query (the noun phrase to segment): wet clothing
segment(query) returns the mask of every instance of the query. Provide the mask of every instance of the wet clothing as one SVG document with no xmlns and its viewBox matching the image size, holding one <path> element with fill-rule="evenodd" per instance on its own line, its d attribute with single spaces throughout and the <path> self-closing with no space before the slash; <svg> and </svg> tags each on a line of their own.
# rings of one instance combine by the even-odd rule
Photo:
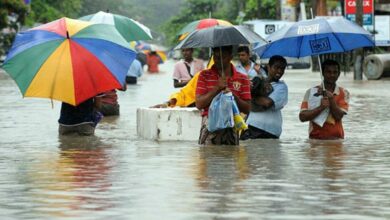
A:
<svg viewBox="0 0 390 220">
<path fill-rule="evenodd" d="M 195 74 L 204 69 L 204 65 L 202 60 L 197 59 L 193 59 L 192 62 L 189 63 L 184 60 L 182 60 L 176 63 L 174 67 L 173 79 L 180 81 L 178 82 L 184 81 L 188 81 L 192 79 Z"/>
<path fill-rule="evenodd" d="M 102 116 L 99 112 L 95 111 L 94 106 L 94 99 L 92 98 L 85 101 L 77 106 L 73 106 L 66 103 L 62 103 L 60 117 L 58 121 L 59 123 L 59 134 L 62 135 L 77 133 L 80 135 L 93 135 L 97 123 L 101 120 Z"/>
<path fill-rule="evenodd" d="M 130 76 L 126 76 L 126 83 L 129 84 L 134 84 L 132 85 L 137 84 L 137 77 Z"/>
<path fill-rule="evenodd" d="M 232 70 L 232 76 L 227 78 L 227 86 L 234 95 L 246 101 L 251 101 L 250 86 L 250 82 L 248 78 L 245 74 L 238 72 L 232 64 L 230 66 Z M 218 81 L 221 76 L 219 76 L 218 71 L 214 64 L 210 69 L 203 70 L 200 74 L 198 79 L 196 91 L 196 95 L 201 95 L 206 94 L 210 91 L 217 85 Z M 202 110 L 202 116 L 208 116 L 208 107 Z"/>
<path fill-rule="evenodd" d="M 250 63 L 250 68 L 247 70 L 241 63 L 240 61 L 237 65 L 235 65 L 237 71 L 245 74 L 251 79 L 259 74 L 257 72 L 254 68 L 255 67 L 255 63 L 251 61 L 249 61 Z"/>
<path fill-rule="evenodd" d="M 66 103 L 62 103 L 60 117 L 58 121 L 60 124 L 67 125 L 72 125 L 84 123 L 89 123 L 94 121 L 94 99 L 92 98 L 81 103 L 77 106 L 74 106 Z"/>
<path fill-rule="evenodd" d="M 278 136 L 276 136 L 261 129 L 254 127 L 250 125 L 248 125 L 248 129 L 243 132 L 240 137 L 240 140 L 255 139 L 278 139 Z"/>
<path fill-rule="evenodd" d="M 87 136 L 93 135 L 95 130 L 95 125 L 94 127 L 93 123 L 82 123 L 84 124 L 74 125 L 64 125 L 60 124 L 59 126 L 59 130 L 58 130 L 60 135 L 78 134 L 78 135 Z"/>
<path fill-rule="evenodd" d="M 277 137 L 280 137 L 282 130 L 282 116 L 281 109 L 287 104 L 288 100 L 288 88 L 284 81 L 280 80 L 277 82 L 271 82 L 273 90 L 268 97 L 273 100 L 274 104 L 273 106 L 269 108 L 264 111 L 256 112 L 251 111 L 247 119 L 247 124 L 258 129 L 260 129 Z"/>
<path fill-rule="evenodd" d="M 127 76 L 131 76 L 138 77 L 142 76 L 143 72 L 142 66 L 140 62 L 136 58 L 131 64 L 129 69 L 127 73 Z"/>
<path fill-rule="evenodd" d="M 325 122 L 322 127 L 311 121 L 309 123 L 309 139 L 344 139 L 344 132 L 342 124 L 342 120 L 335 120 L 331 114 L 329 114 Z M 349 106 L 349 92 L 345 89 L 336 85 L 335 89 L 333 93 L 333 98 L 339 108 L 341 108 L 344 113 L 347 114 Z M 307 90 L 305 94 L 304 98 L 301 104 L 301 111 L 310 110 L 308 101 L 311 95 L 311 90 L 314 88 L 310 88 L 312 89 Z M 316 86 L 317 90 L 322 86 Z"/>
<path fill-rule="evenodd" d="M 115 89 L 108 92 L 106 92 L 99 96 L 101 100 L 101 104 L 99 110 L 104 116 L 119 115 L 119 111 L 120 107 L 118 103 L 118 98 L 116 90 Z"/>
<path fill-rule="evenodd" d="M 238 132 L 234 131 L 233 128 L 227 128 L 223 129 L 213 132 L 208 131 L 208 119 L 207 115 L 202 117 L 202 122 L 201 126 L 200 135 L 198 143 L 202 145 L 238 145 L 239 143 L 239 136 Z"/>
<path fill-rule="evenodd" d="M 239 138 L 238 133 L 231 128 L 227 128 L 211 132 L 207 130 L 208 124 L 208 107 L 202 110 L 202 121 L 199 140 L 198 144 L 239 145 Z M 230 67 L 232 71 L 232 76 L 227 78 L 227 88 L 229 88 L 232 93 L 241 99 L 247 101 L 251 100 L 250 87 L 250 82 L 248 78 L 245 74 L 236 71 L 235 67 L 231 63 Z M 201 95 L 206 94 L 214 88 L 217 84 L 218 80 L 221 76 L 219 76 L 218 71 L 214 64 L 210 69 L 203 70 L 199 75 L 196 90 L 196 95 Z"/>
</svg>

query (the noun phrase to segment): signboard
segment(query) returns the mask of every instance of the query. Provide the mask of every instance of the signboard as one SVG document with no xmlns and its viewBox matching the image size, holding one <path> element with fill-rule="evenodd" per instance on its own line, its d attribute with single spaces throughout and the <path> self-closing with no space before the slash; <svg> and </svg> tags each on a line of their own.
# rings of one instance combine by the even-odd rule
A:
<svg viewBox="0 0 390 220">
<path fill-rule="evenodd" d="M 375 34 L 374 39 L 375 37 L 375 42 L 376 46 L 390 46 L 390 16 L 382 15 L 377 15 L 379 16 L 375 16 Z"/>
<path fill-rule="evenodd" d="M 293 6 L 286 0 L 281 0 L 281 20 L 288 21 L 296 21 L 296 11 L 295 6 Z"/>
<path fill-rule="evenodd" d="M 374 0 L 363 0 L 363 25 L 373 25 L 374 7 Z M 356 19 L 356 0 L 345 0 L 345 16 L 348 20 L 355 21 Z"/>
</svg>

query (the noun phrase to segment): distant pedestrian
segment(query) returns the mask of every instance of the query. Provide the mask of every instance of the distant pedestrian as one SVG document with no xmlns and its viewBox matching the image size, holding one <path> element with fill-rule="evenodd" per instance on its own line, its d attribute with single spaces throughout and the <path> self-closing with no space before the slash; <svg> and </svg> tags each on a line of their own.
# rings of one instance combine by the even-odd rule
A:
<svg viewBox="0 0 390 220">
<path fill-rule="evenodd" d="M 97 106 L 98 111 L 102 113 L 105 116 L 115 116 L 120 115 L 120 106 L 118 100 L 117 90 L 115 89 L 103 93 L 98 96 L 100 99 L 100 104 L 101 105 Z M 126 91 L 127 87 L 125 83 L 120 90 L 121 91 Z"/>
<path fill-rule="evenodd" d="M 248 46 L 239 46 L 237 50 L 237 53 L 239 58 L 239 62 L 236 66 L 237 71 L 238 71 L 245 74 L 251 79 L 256 76 L 261 75 L 265 77 L 264 72 L 264 70 L 262 70 L 259 64 L 257 64 L 250 59 L 251 57 L 251 55 L 250 50 Z"/>
<path fill-rule="evenodd" d="M 141 77 L 143 73 L 143 69 L 141 63 L 141 62 L 136 59 L 134 59 L 134 60 L 130 66 L 130 67 L 127 73 L 126 79 L 126 83 L 129 84 L 137 84 L 137 78 Z"/>
<path fill-rule="evenodd" d="M 174 69 L 173 77 L 174 85 L 175 88 L 179 88 L 184 86 L 192 79 L 195 74 L 196 73 L 204 69 L 204 65 L 202 60 L 197 59 L 193 58 L 193 49 L 191 48 L 186 48 L 181 50 L 183 58 L 183 60 L 181 60 L 175 64 Z"/>
<path fill-rule="evenodd" d="M 151 51 L 147 56 L 147 60 L 148 72 L 151 73 L 157 73 L 159 72 L 159 68 L 158 66 L 161 61 L 161 58 L 157 55 L 156 51 Z"/>
<path fill-rule="evenodd" d="M 340 75 L 340 66 L 338 62 L 333 60 L 325 60 L 321 65 L 322 72 L 325 88 L 321 85 L 316 86 L 306 91 L 301 107 L 299 118 L 302 122 L 310 121 L 309 126 L 309 138 L 314 139 L 344 139 L 344 130 L 342 124 L 342 118 L 347 114 L 349 106 L 349 92 L 345 89 L 337 85 L 336 83 Z"/>
</svg>

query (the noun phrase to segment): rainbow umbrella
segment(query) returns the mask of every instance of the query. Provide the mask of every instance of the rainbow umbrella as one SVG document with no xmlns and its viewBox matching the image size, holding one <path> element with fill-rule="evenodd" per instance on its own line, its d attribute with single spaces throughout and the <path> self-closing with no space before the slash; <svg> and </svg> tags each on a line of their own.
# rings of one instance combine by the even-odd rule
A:
<svg viewBox="0 0 390 220">
<path fill-rule="evenodd" d="M 115 14 L 99 11 L 99 12 L 79 18 L 81 20 L 89 21 L 97 23 L 101 23 L 114 25 L 119 32 L 128 42 L 136 40 L 151 40 L 152 38 L 151 32 L 149 28 L 139 22 L 127 17 L 121 15 Z"/>
<path fill-rule="evenodd" d="M 100 93 L 119 88 L 124 84 L 127 71 L 136 54 L 134 51 L 130 50 L 128 44 L 119 33 L 113 25 L 99 24 L 66 18 L 62 18 L 54 21 L 18 34 L 8 55 L 3 66 L 4 70 L 15 80 L 24 97 L 37 97 L 48 98 L 76 105 Z"/>
<path fill-rule="evenodd" d="M 207 19 L 202 19 L 194 21 L 190 23 L 183 28 L 178 32 L 179 38 L 179 40 L 183 40 L 188 34 L 196 30 L 198 30 L 215 26 L 231 26 L 233 25 L 229 22 L 224 20 L 212 18 L 205 18 Z"/>
</svg>

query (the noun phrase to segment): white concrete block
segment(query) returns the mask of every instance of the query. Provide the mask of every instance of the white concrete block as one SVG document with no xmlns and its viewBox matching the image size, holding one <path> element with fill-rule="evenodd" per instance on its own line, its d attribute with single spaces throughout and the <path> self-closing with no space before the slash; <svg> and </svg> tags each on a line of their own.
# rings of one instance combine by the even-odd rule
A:
<svg viewBox="0 0 390 220">
<path fill-rule="evenodd" d="M 201 120 L 200 111 L 196 108 L 137 108 L 137 134 L 141 137 L 147 139 L 162 141 L 177 141 L 181 140 L 188 141 L 197 141 L 199 137 L 200 128 L 201 124 Z"/>
</svg>

